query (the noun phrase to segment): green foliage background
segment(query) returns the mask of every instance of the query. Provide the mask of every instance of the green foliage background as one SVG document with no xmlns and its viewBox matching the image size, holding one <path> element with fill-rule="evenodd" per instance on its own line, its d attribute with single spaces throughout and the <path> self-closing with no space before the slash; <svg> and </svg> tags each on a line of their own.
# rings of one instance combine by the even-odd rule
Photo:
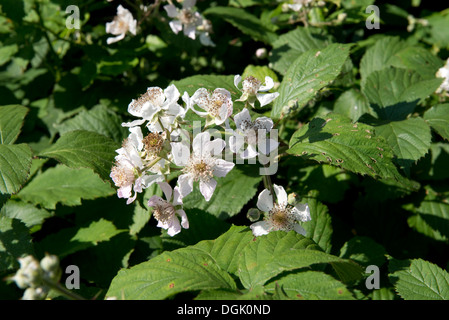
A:
<svg viewBox="0 0 449 320">
<path fill-rule="evenodd" d="M 63 270 L 72 263 L 81 269 L 81 289 L 75 291 L 85 298 L 114 296 L 123 299 L 449 299 L 449 105 L 448 98 L 434 93 L 442 81 L 434 75 L 449 56 L 449 9 L 417 0 L 386 1 L 327 0 L 324 6 L 311 8 L 305 20 L 282 8 L 281 2 L 265 0 L 198 1 L 197 7 L 213 25 L 215 47 L 208 47 L 170 30 L 163 6 L 146 14 L 130 1 L 58 0 L 0 0 L 0 280 L 10 276 L 19 268 L 17 258 L 28 253 L 41 258 L 47 252 L 59 256 Z M 235 101 L 239 96 L 232 77 L 237 74 L 272 77 L 278 84 L 279 98 L 267 107 L 252 110 L 254 116 L 268 115 L 277 122 L 282 142 L 279 168 L 272 180 L 310 205 L 312 220 L 304 224 L 307 236 L 279 231 L 254 239 L 245 213 L 255 206 L 258 194 L 264 187 L 256 165 L 239 165 L 226 177 L 220 179 L 212 201 L 206 203 L 197 190 L 185 198 L 184 205 L 191 227 L 172 238 L 158 228 L 145 202 L 160 190 L 150 187 L 130 206 L 118 198 L 109 174 L 115 154 L 128 132 L 120 123 L 131 120 L 126 107 L 148 87 L 174 85 L 191 95 L 198 87 L 229 89 Z M 105 23 L 112 21 L 119 3 L 131 10 L 138 21 L 138 33 L 112 45 L 106 45 Z M 77 5 L 81 13 L 81 30 L 66 28 L 66 6 Z M 0 282 L 0 299 L 20 299 L 23 292 L 10 280 Z M 367 265 L 380 267 L 380 290 L 368 290 L 365 285 Z M 380 29 L 366 29 L 365 22 L 372 15 L 364 10 L 373 3 L 380 9 Z M 269 55 L 258 59 L 254 52 L 265 47 Z M 234 102 L 234 112 L 242 110 L 243 103 Z M 52 290 L 50 298 L 64 299 Z M 411 24 L 411 16 L 422 20 Z M 148 6 L 154 1 L 141 1 Z"/>
</svg>

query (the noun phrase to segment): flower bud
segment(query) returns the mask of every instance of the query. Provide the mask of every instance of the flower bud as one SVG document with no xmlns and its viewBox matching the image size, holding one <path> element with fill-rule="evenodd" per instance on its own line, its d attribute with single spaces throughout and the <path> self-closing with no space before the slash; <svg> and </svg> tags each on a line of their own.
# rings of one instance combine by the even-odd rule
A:
<svg viewBox="0 0 449 320">
<path fill-rule="evenodd" d="M 248 210 L 247 214 L 247 218 L 252 222 L 257 221 L 260 217 L 260 212 L 259 210 L 255 208 L 252 208 Z"/>
<path fill-rule="evenodd" d="M 32 256 L 30 255 L 23 258 L 19 258 L 20 268 L 17 272 L 13 279 L 19 287 L 19 288 L 23 289 L 27 287 L 35 287 L 39 286 L 42 282 L 42 270 L 38 261 Z"/>
<path fill-rule="evenodd" d="M 45 274 L 46 277 L 53 281 L 57 282 L 60 280 L 61 274 L 62 273 L 59 264 L 59 260 L 57 256 L 53 255 L 46 254 L 46 256 L 40 261 L 40 265 Z"/>
<path fill-rule="evenodd" d="M 266 58 L 268 54 L 267 53 L 267 49 L 265 48 L 260 48 L 258 49 L 257 49 L 255 54 L 257 58 L 261 59 L 265 59 Z"/>
<path fill-rule="evenodd" d="M 22 300 L 44 300 L 47 296 L 48 292 L 49 291 L 42 287 L 39 287 L 35 288 L 27 288 L 24 293 L 22 297 Z"/>
<path fill-rule="evenodd" d="M 288 194 L 287 200 L 289 205 L 295 206 L 298 200 L 298 197 L 296 193 L 292 193 Z"/>
</svg>

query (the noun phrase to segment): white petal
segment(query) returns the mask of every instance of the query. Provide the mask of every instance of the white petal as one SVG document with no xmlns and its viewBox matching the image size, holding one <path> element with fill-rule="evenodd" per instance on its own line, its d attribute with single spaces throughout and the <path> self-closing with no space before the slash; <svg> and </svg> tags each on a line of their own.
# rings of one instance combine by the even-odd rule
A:
<svg viewBox="0 0 449 320">
<path fill-rule="evenodd" d="M 250 227 L 254 236 L 259 236 L 268 234 L 270 231 L 268 223 L 265 221 L 260 221 L 250 225 Z"/>
<path fill-rule="evenodd" d="M 299 11 L 302 7 L 304 5 L 300 4 L 288 4 L 288 7 L 293 10 L 295 11 Z"/>
<path fill-rule="evenodd" d="M 117 42 L 121 40 L 125 37 L 125 33 L 123 33 L 121 34 L 116 37 L 111 37 L 107 38 L 107 44 L 111 44 Z"/>
<path fill-rule="evenodd" d="M 137 20 L 133 19 L 135 20 L 132 20 L 129 24 L 129 32 L 134 35 L 136 35 L 137 24 Z"/>
<path fill-rule="evenodd" d="M 263 212 L 269 212 L 273 207 L 273 198 L 268 189 L 265 189 L 259 194 L 257 204 L 258 209 L 262 211 Z"/>
<path fill-rule="evenodd" d="M 158 183 L 158 184 L 161 188 L 164 193 L 165 196 L 167 200 L 171 202 L 171 198 L 173 193 L 171 186 L 166 182 L 164 182 L 166 181 Z"/>
<path fill-rule="evenodd" d="M 240 154 L 240 157 L 243 159 L 251 159 L 255 157 L 259 154 L 258 152 L 253 145 L 248 145 L 248 148 Z"/>
<path fill-rule="evenodd" d="M 217 177 L 224 177 L 234 168 L 235 164 L 231 162 L 223 160 L 224 159 L 217 159 L 215 163 L 215 166 L 213 170 L 213 175 Z"/>
<path fill-rule="evenodd" d="M 252 123 L 251 117 L 249 112 L 247 108 L 244 108 L 241 112 L 237 113 L 234 117 L 235 125 L 236 123 L 236 128 L 239 129 L 245 130 L 246 128 L 246 126 L 244 124 L 247 122 Z M 243 124 L 244 127 L 242 127 Z"/>
<path fill-rule="evenodd" d="M 223 140 L 219 138 L 211 141 L 207 141 L 204 146 L 204 151 L 206 154 L 219 155 L 221 154 L 226 144 L 227 143 Z"/>
<path fill-rule="evenodd" d="M 163 106 L 163 109 L 168 109 L 169 106 L 177 102 L 180 96 L 179 90 L 178 90 L 174 84 L 173 84 L 169 86 L 164 90 L 164 94 L 166 98 L 165 104 L 164 102 Z"/>
<path fill-rule="evenodd" d="M 182 29 L 182 23 L 180 21 L 176 20 L 174 21 L 170 21 L 169 24 L 170 27 L 175 34 L 178 34 Z"/>
<path fill-rule="evenodd" d="M 298 233 L 304 235 L 302 236 L 306 236 L 306 231 L 303 227 L 296 223 L 294 223 L 294 225 L 293 229 Z"/>
<path fill-rule="evenodd" d="M 189 194 L 193 191 L 193 178 L 191 175 L 187 174 L 184 174 L 179 176 L 177 181 L 179 188 L 180 196 L 183 198 Z"/>
<path fill-rule="evenodd" d="M 207 181 L 202 181 L 201 179 L 199 185 L 201 194 L 203 195 L 206 201 L 209 201 L 211 198 L 213 194 L 216 187 L 217 183 L 215 179 L 210 179 Z"/>
<path fill-rule="evenodd" d="M 276 195 L 278 205 L 285 205 L 285 207 L 288 203 L 287 193 L 286 192 L 284 188 L 275 184 L 273 184 L 274 191 Z"/>
<path fill-rule="evenodd" d="M 279 142 L 273 139 L 259 139 L 258 142 L 258 150 L 262 153 L 266 155 L 268 155 L 269 154 L 279 146 Z"/>
<path fill-rule="evenodd" d="M 128 137 L 128 141 L 130 141 L 134 147 L 135 146 L 140 152 L 143 148 L 143 144 L 142 139 L 143 141 L 143 135 L 140 127 L 139 126 L 128 128 L 131 133 Z"/>
<path fill-rule="evenodd" d="M 258 127 L 264 129 L 268 132 L 273 128 L 273 123 L 272 119 L 271 119 L 267 117 L 259 117 L 253 122 L 256 124 L 258 124 Z"/>
<path fill-rule="evenodd" d="M 265 85 L 261 86 L 260 87 L 258 91 L 265 92 L 263 91 L 267 91 L 273 88 L 274 86 L 274 82 L 272 78 L 268 76 L 266 76 L 265 79 Z"/>
<path fill-rule="evenodd" d="M 206 143 L 210 142 L 210 132 L 206 131 L 196 135 L 194 139 L 193 138 L 192 146 L 194 154 L 198 155 L 202 155 L 206 153 L 207 152 L 206 147 Z"/>
<path fill-rule="evenodd" d="M 178 13 L 178 12 L 177 8 L 173 5 L 169 4 L 170 5 L 165 5 L 164 8 L 167 13 L 167 14 L 170 18 L 174 18 L 177 17 Z"/>
<path fill-rule="evenodd" d="M 133 184 L 129 184 L 119 188 L 117 191 L 117 194 L 118 198 L 127 198 L 131 197 L 132 185 Z"/>
<path fill-rule="evenodd" d="M 196 38 L 196 26 L 194 25 L 188 25 L 184 27 L 184 35 L 185 35 L 193 40 L 197 39 Z"/>
<path fill-rule="evenodd" d="M 181 226 L 177 217 L 175 216 L 173 216 L 172 221 L 171 219 L 170 224 L 167 230 L 168 235 L 172 237 L 180 232 L 181 232 Z"/>
<path fill-rule="evenodd" d="M 148 204 L 149 207 L 154 207 L 165 203 L 165 202 L 161 197 L 154 195 L 149 199 L 147 204 Z"/>
<path fill-rule="evenodd" d="M 232 153 L 240 153 L 238 152 L 242 151 L 242 148 L 245 142 L 244 136 L 239 134 L 235 132 L 234 135 L 229 138 L 229 147 Z"/>
<path fill-rule="evenodd" d="M 182 198 L 179 191 L 179 187 L 177 185 L 173 190 L 173 199 L 172 203 L 174 206 L 178 205 L 182 205 Z"/>
<path fill-rule="evenodd" d="M 181 224 L 184 229 L 188 229 L 189 227 L 189 222 L 186 214 L 184 210 L 182 209 L 180 209 L 176 211 L 176 214 L 181 217 Z"/>
<path fill-rule="evenodd" d="M 162 182 L 164 178 L 161 174 L 149 174 L 151 175 L 146 175 L 142 176 L 142 183 L 145 188 L 147 188 L 153 184 L 158 182 Z"/>
<path fill-rule="evenodd" d="M 135 120 L 131 122 L 126 123 L 122 123 L 121 126 L 124 127 L 132 127 L 139 126 L 145 122 L 147 120 L 141 119 L 137 120 Z"/>
<path fill-rule="evenodd" d="M 308 205 L 307 204 L 303 204 L 299 203 L 301 204 L 297 204 L 292 211 L 296 218 L 296 220 L 304 222 L 306 221 L 310 221 L 311 219 L 310 210 Z"/>
<path fill-rule="evenodd" d="M 241 81 L 242 77 L 239 75 L 235 75 L 234 78 L 234 84 L 238 89 L 238 85 Z"/>
<path fill-rule="evenodd" d="M 262 107 L 270 103 L 276 98 L 279 96 L 279 93 L 277 92 L 273 93 L 265 93 L 263 94 L 257 93 L 256 96 L 260 103 L 261 107 Z"/>
<path fill-rule="evenodd" d="M 172 142 L 171 145 L 171 149 L 172 147 L 171 153 L 173 157 L 173 162 L 178 166 L 183 166 L 187 165 L 188 162 L 190 157 L 190 151 L 188 146 L 181 142 Z"/>
</svg>

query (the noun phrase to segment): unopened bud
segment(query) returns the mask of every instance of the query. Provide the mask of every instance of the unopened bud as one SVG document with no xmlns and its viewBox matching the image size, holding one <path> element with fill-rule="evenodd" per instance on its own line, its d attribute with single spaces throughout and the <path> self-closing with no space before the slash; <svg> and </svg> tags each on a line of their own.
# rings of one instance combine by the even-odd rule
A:
<svg viewBox="0 0 449 320">
<path fill-rule="evenodd" d="M 19 288 L 23 289 L 27 287 L 35 287 L 39 286 L 42 282 L 42 269 L 41 269 L 38 261 L 30 255 L 23 258 L 19 258 L 20 268 L 17 272 L 13 279 L 15 281 Z"/>
<path fill-rule="evenodd" d="M 265 59 L 266 58 L 268 54 L 267 53 L 267 49 L 265 48 L 260 48 L 258 49 L 257 49 L 255 54 L 257 58 L 261 59 Z"/>
<path fill-rule="evenodd" d="M 288 193 L 287 201 L 288 199 L 288 204 L 293 206 L 296 205 L 297 201 L 298 201 L 298 197 L 296 193 L 290 193 L 289 195 Z"/>
<path fill-rule="evenodd" d="M 248 210 L 247 214 L 247 218 L 252 222 L 257 221 L 260 217 L 260 212 L 259 210 L 255 208 L 252 208 Z"/>
<path fill-rule="evenodd" d="M 24 292 L 23 297 L 22 295 L 22 300 L 43 300 L 47 297 L 48 291 L 42 287 L 39 287 L 35 288 L 27 288 Z"/>
<path fill-rule="evenodd" d="M 58 282 L 60 279 L 62 272 L 59 265 L 59 260 L 57 256 L 53 255 L 46 254 L 46 256 L 40 261 L 40 265 L 46 277 L 53 281 Z"/>
</svg>

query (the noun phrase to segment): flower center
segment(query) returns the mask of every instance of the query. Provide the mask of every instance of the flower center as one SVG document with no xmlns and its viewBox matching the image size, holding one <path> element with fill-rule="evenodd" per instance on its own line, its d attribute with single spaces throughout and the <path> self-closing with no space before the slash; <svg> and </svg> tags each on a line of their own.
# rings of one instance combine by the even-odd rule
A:
<svg viewBox="0 0 449 320">
<path fill-rule="evenodd" d="M 243 91 L 249 94 L 254 95 L 256 94 L 259 89 L 261 85 L 261 81 L 252 76 L 248 76 L 243 82 Z"/>
<path fill-rule="evenodd" d="M 273 208 L 269 211 L 267 220 L 273 230 L 281 230 L 288 231 L 293 230 L 295 219 L 291 212 L 293 207 L 289 205 L 285 206 L 282 206 L 276 203 Z"/>
<path fill-rule="evenodd" d="M 150 88 L 136 100 L 133 101 L 131 105 L 131 109 L 134 111 L 140 111 L 145 103 L 149 102 L 150 103 L 154 105 L 158 105 L 160 104 L 160 100 L 163 95 L 163 93 L 162 89 L 156 87 L 154 88 Z"/>
<path fill-rule="evenodd" d="M 153 211 L 153 215 L 155 219 L 163 223 L 167 223 L 168 221 L 172 219 L 175 214 L 175 210 L 174 206 L 170 203 L 164 200 L 163 199 L 163 203 L 160 204 L 155 206 Z"/>
<path fill-rule="evenodd" d="M 192 157 L 189 162 L 189 164 L 182 170 L 185 172 L 191 173 L 193 176 L 194 181 L 209 181 L 213 176 L 213 167 L 212 158 L 208 160 L 209 159 L 198 159 L 194 157 Z"/>
<path fill-rule="evenodd" d="M 192 11 L 193 10 L 187 9 L 182 9 L 179 14 L 178 18 L 181 22 L 182 24 L 186 25 L 190 24 L 194 24 L 197 20 L 197 18 Z"/>
<path fill-rule="evenodd" d="M 121 166 L 120 164 L 116 163 L 116 165 L 111 168 L 111 173 L 110 175 L 112 179 L 117 187 L 122 187 L 133 183 L 135 178 L 133 170 L 130 170 L 129 168 Z"/>
<path fill-rule="evenodd" d="M 163 147 L 163 145 L 164 139 L 160 133 L 154 132 L 156 133 L 149 133 L 142 141 L 144 145 L 144 148 L 148 156 L 157 156 L 161 151 Z"/>
</svg>

